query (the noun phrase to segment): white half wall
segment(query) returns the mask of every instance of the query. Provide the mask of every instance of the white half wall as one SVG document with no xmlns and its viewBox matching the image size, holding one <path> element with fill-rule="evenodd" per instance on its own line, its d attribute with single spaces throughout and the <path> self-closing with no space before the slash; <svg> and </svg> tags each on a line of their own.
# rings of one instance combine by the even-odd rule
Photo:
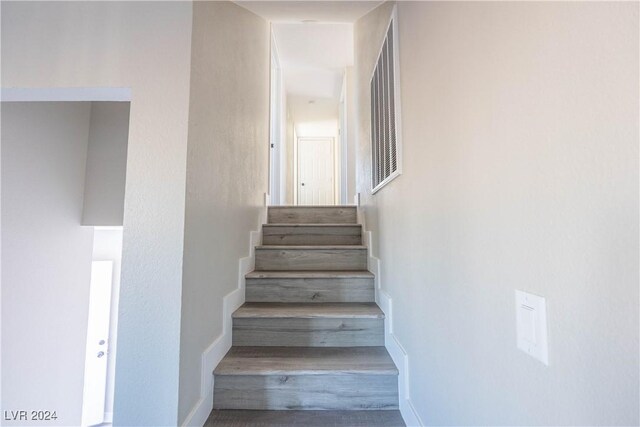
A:
<svg viewBox="0 0 640 427">
<path fill-rule="evenodd" d="M 85 170 L 91 105 L 85 102 L 65 103 L 1 103 L 2 132 L 1 139 L 2 161 L 1 191 L 2 205 L 2 371 L 1 386 L 3 390 L 1 409 L 4 418 L 5 411 L 33 410 L 56 411 L 57 419 L 52 421 L 31 421 L 29 411 L 27 420 L 3 421 L 3 425 L 80 425 L 81 417 L 85 352 L 93 236 L 93 228 L 81 227 Z"/>
<path fill-rule="evenodd" d="M 368 228 L 374 232 L 373 252 L 380 260 L 381 291 L 393 301 L 393 333 L 408 355 L 409 393 L 419 419 L 427 425 L 639 425 L 639 367 L 638 262 L 639 16 L 639 3 L 601 2 L 397 2 L 402 106 L 403 174 L 372 196 L 370 166 L 369 80 L 393 4 L 384 4 L 356 22 L 356 60 L 359 108 L 357 186 Z M 517 349 L 514 293 L 516 289 L 546 297 L 549 345 L 548 367 Z"/>
<path fill-rule="evenodd" d="M 118 323 L 119 327 L 114 412 L 114 425 L 175 425 L 178 420 L 178 397 L 182 274 L 191 46 L 192 2 L 1 2 L 2 71 L 2 88 L 131 88 L 131 107 L 125 193 L 122 277 Z"/>
<path fill-rule="evenodd" d="M 213 367 L 206 362 L 216 358 L 202 357 L 223 334 L 225 324 L 223 302 L 226 296 L 237 289 L 243 269 L 238 269 L 239 260 L 248 256 L 247 239 L 251 230 L 258 230 L 264 206 L 264 194 L 268 190 L 269 93 L 269 25 L 265 20 L 230 2 L 195 2 L 194 10 L 190 116 L 184 256 L 180 356 L 180 400 L 179 423 L 194 422 L 207 404 L 200 399 L 210 399 L 210 394 L 203 395 L 201 388 L 202 369 L 205 365 L 211 380 Z M 243 290 L 233 293 L 244 298 Z"/>
</svg>

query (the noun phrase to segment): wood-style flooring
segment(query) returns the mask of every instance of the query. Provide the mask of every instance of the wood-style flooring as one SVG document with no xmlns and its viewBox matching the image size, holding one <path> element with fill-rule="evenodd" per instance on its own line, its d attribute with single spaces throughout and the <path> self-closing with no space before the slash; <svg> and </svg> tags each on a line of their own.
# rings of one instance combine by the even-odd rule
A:
<svg viewBox="0 0 640 427">
<path fill-rule="evenodd" d="M 239 410 L 213 410 L 204 427 L 262 427 L 283 426 L 324 427 L 404 427 L 405 424 L 398 410 L 324 411 L 295 410 L 291 411 Z"/>
</svg>

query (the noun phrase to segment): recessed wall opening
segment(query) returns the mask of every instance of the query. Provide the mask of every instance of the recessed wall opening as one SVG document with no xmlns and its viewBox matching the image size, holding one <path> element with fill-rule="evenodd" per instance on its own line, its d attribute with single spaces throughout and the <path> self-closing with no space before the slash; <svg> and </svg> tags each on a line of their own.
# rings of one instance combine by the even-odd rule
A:
<svg viewBox="0 0 640 427">
<path fill-rule="evenodd" d="M 19 319 L 20 328 L 3 325 L 3 362 L 15 368 L 3 374 L 3 386 L 13 390 L 10 399 L 24 406 L 25 402 L 34 401 L 34 408 L 42 406 L 42 399 L 33 393 L 32 384 L 38 383 L 57 412 L 66 419 L 81 419 L 83 426 L 110 424 L 112 415 L 115 371 L 118 303 L 119 298 L 130 101 L 47 101 L 5 102 L 4 92 L 1 105 L 2 131 L 2 264 L 3 300 L 8 302 L 3 308 L 10 319 Z M 58 375 L 47 374 L 53 367 Z"/>
<path fill-rule="evenodd" d="M 337 23 L 306 19 L 294 21 L 272 23 L 271 112 L 270 201 L 272 205 L 322 205 L 349 204 L 353 199 L 353 189 L 349 187 L 348 181 L 353 179 L 354 152 L 349 153 L 349 144 L 355 144 L 354 135 L 349 133 L 347 122 L 347 114 L 350 104 L 348 77 L 352 71 L 354 62 L 353 47 L 353 24 L 345 22 Z"/>
</svg>

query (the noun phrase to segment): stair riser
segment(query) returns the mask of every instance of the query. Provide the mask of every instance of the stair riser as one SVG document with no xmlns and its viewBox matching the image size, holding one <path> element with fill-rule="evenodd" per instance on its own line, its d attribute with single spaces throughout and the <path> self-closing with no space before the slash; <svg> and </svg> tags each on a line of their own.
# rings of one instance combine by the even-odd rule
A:
<svg viewBox="0 0 640 427">
<path fill-rule="evenodd" d="M 263 228 L 263 245 L 360 245 L 362 241 L 361 226 L 328 226 L 324 227 L 312 226 L 273 226 L 265 225 Z"/>
<path fill-rule="evenodd" d="M 348 347 L 371 346 L 384 346 L 384 320 L 373 318 L 240 318 L 233 320 L 233 331 L 232 338 L 234 346 L 277 346 L 300 347 Z"/>
<path fill-rule="evenodd" d="M 302 409 L 307 410 L 355 410 L 398 409 L 398 392 L 397 375 L 315 375 L 285 376 L 281 375 L 259 376 L 237 376 L 215 375 L 214 409 L 282 410 Z"/>
<path fill-rule="evenodd" d="M 270 207 L 268 210 L 268 223 L 275 224 L 357 224 L 357 212 L 355 207 Z"/>
<path fill-rule="evenodd" d="M 246 279 L 246 302 L 284 302 L 288 303 L 303 302 L 315 302 L 319 303 L 330 302 L 375 302 L 374 280 L 370 278 L 354 278 L 344 279 L 340 278 L 320 279 L 273 279 L 257 278 L 255 279 Z"/>
<path fill-rule="evenodd" d="M 301 271 L 318 270 L 322 271 L 331 270 L 337 270 L 341 271 L 350 270 L 365 270 L 367 267 L 366 250 L 362 249 L 266 249 L 256 248 L 255 257 L 255 269 L 263 271 Z"/>
</svg>

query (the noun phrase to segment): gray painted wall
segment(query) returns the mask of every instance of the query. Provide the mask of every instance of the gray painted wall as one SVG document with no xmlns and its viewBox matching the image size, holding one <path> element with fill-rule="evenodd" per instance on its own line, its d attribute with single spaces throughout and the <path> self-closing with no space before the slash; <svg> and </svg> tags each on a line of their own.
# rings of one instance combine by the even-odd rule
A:
<svg viewBox="0 0 640 427">
<path fill-rule="evenodd" d="M 126 177 L 122 275 L 119 313 L 119 324 L 114 423 L 118 425 L 174 425 L 178 418 L 178 391 L 182 273 L 191 44 L 192 6 L 191 2 L 2 2 L 2 87 L 43 88 L 87 87 L 131 87 L 132 95 Z"/>
<path fill-rule="evenodd" d="M 202 352 L 222 333 L 222 298 L 238 286 L 239 259 L 249 255 L 249 231 L 258 229 L 259 218 L 268 184 L 269 86 L 269 26 L 265 20 L 230 2 L 196 2 L 194 6 L 193 36 L 186 207 L 180 356 L 180 423 L 184 420 L 200 397 L 201 363 Z"/>
<path fill-rule="evenodd" d="M 110 226 L 123 225 L 126 167 L 130 104 L 129 102 L 93 102 L 91 108 L 91 117 L 85 181 L 83 216 L 82 221 L 83 225 L 93 225 Z"/>
<path fill-rule="evenodd" d="M 403 154 L 404 174 L 374 195 L 370 194 L 369 78 L 392 5 L 383 5 L 357 22 L 356 41 L 360 107 L 357 191 L 361 193 L 368 227 L 374 230 L 374 252 L 382 261 L 382 287 L 393 298 L 395 334 L 409 354 L 411 399 L 423 421 L 430 425 L 635 425 L 639 424 L 638 207 L 638 3 L 399 2 Z M 516 348 L 514 289 L 520 289 L 547 297 L 550 366 L 545 366 Z"/>
<path fill-rule="evenodd" d="M 58 420 L 45 422 L 49 425 L 80 425 L 81 417 L 90 274 L 92 257 L 93 228 L 81 226 L 84 183 L 91 104 L 86 102 L 58 103 L 2 103 L 2 172 L 1 181 L 2 213 L 2 387 L 3 391 L 2 410 L 56 410 Z M 4 421 L 5 425 L 25 425 L 25 421 L 13 422 Z M 43 421 L 29 421 L 26 425 L 42 425 Z"/>
</svg>

